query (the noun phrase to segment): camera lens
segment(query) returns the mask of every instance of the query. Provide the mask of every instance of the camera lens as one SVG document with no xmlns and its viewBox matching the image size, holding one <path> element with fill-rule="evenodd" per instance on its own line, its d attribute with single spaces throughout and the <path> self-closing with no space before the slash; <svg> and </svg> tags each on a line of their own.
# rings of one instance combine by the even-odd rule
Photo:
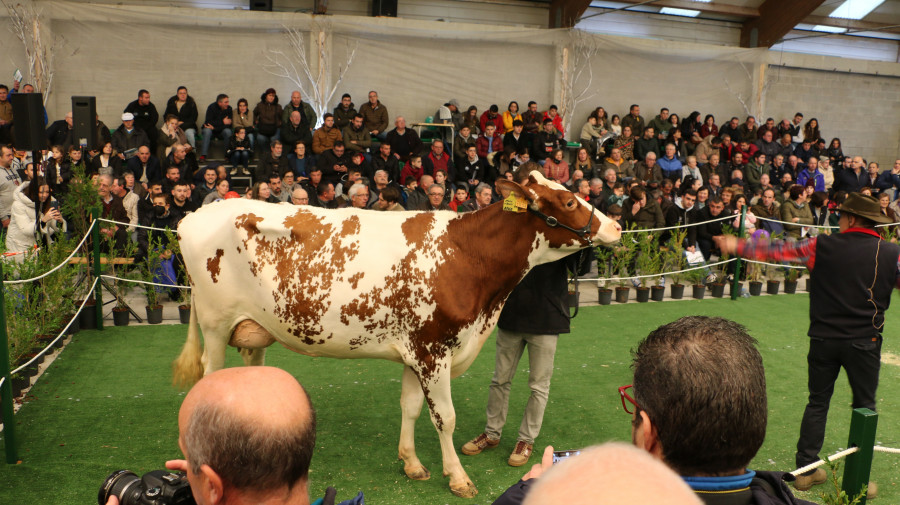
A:
<svg viewBox="0 0 900 505">
<path fill-rule="evenodd" d="M 119 500 L 120 505 L 138 505 L 140 496 L 142 491 L 140 484 L 141 480 L 137 475 L 130 471 L 126 470 L 119 470 L 107 477 L 100 489 L 98 495 L 98 505 L 105 505 L 110 496 L 116 496 Z"/>
</svg>

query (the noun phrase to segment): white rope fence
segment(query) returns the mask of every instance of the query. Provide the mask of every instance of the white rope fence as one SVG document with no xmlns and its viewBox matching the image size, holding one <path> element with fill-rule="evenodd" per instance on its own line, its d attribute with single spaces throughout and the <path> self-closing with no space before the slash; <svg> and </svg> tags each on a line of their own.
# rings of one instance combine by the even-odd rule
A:
<svg viewBox="0 0 900 505">
<path fill-rule="evenodd" d="M 791 475 L 796 476 L 807 472 L 825 464 L 827 462 L 832 462 L 845 457 L 858 451 L 859 447 L 853 447 L 838 452 L 830 456 L 825 459 L 821 459 L 815 462 L 790 472 Z"/>
<path fill-rule="evenodd" d="M 90 235 L 93 228 L 96 224 L 96 221 L 92 221 L 84 236 L 69 256 L 58 265 L 44 274 L 28 279 L 24 279 L 3 281 L 4 284 L 11 285 L 27 283 L 42 279 L 50 275 L 69 263 L 69 262 L 79 251 L 82 246 Z"/>
<path fill-rule="evenodd" d="M 88 300 L 90 297 L 85 297 L 75 314 L 55 338 L 43 349 L 30 360 L 17 368 L 11 371 L 9 375 L 17 374 L 46 354 L 59 340 L 65 336 L 66 331 L 68 331 L 74 321 L 80 314 Z M 99 280 L 95 278 L 91 287 L 88 292 L 92 292 L 96 286 Z M 6 377 L 0 377 L 0 385 L 2 385 Z"/>
<path fill-rule="evenodd" d="M 749 259 L 741 258 L 741 260 L 746 262 L 776 267 L 796 269 L 805 269 L 808 267 L 798 265 L 782 264 L 778 264 Z"/>
<path fill-rule="evenodd" d="M 169 230 L 173 232 L 177 231 L 167 228 L 160 228 L 149 226 L 143 225 L 133 224 L 129 222 L 122 222 L 108 219 L 104 218 L 97 218 L 98 221 L 130 227 L 141 228 L 150 230 L 163 231 Z"/>
<path fill-rule="evenodd" d="M 760 216 L 756 216 L 757 219 L 770 222 L 776 223 L 780 223 L 784 225 L 799 226 L 799 227 L 816 228 L 834 230 L 838 229 L 838 226 L 823 225 L 803 224 L 792 222 L 787 222 L 770 218 Z"/>
<path fill-rule="evenodd" d="M 190 290 L 192 286 L 186 286 L 174 284 L 166 284 L 144 281 L 139 280 L 135 279 L 127 279 L 104 274 L 101 274 L 100 277 L 112 280 L 135 283 L 139 284 L 157 286 L 171 288 L 186 289 Z"/>
<path fill-rule="evenodd" d="M 675 271 L 644 275 L 623 277 L 599 278 L 594 280 L 600 282 L 604 282 L 625 280 L 660 277 L 673 274 L 683 273 L 691 271 L 703 269 L 733 262 L 737 260 L 737 258 L 729 258 L 731 259 L 721 261 L 714 263 L 701 265 L 681 270 Z"/>
<path fill-rule="evenodd" d="M 705 221 L 691 223 L 660 228 L 639 228 L 623 230 L 621 232 L 622 234 L 631 233 L 646 233 L 670 230 L 702 225 L 708 223 L 722 221 L 731 219 L 740 218 L 740 214 L 736 215 L 732 215 L 724 216 Z"/>
</svg>

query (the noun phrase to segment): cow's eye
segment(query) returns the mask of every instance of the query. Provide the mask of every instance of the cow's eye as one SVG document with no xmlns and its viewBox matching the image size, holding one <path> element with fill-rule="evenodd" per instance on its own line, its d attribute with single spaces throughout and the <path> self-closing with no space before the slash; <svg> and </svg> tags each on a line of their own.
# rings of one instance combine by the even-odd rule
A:
<svg viewBox="0 0 900 505">
<path fill-rule="evenodd" d="M 566 207 L 570 209 L 572 209 L 576 207 L 576 202 L 573 198 L 566 203 Z"/>
</svg>

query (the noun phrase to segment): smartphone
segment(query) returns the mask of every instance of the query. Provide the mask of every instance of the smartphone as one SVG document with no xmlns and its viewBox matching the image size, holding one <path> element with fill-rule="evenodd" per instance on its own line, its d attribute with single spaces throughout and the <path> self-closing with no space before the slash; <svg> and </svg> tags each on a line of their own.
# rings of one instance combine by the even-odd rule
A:
<svg viewBox="0 0 900 505">
<path fill-rule="evenodd" d="M 58 210 L 59 210 L 60 206 L 59 202 L 57 201 L 53 201 L 50 203 L 50 207 L 55 209 Z"/>
<path fill-rule="evenodd" d="M 568 458 L 580 454 L 580 450 L 568 450 L 564 451 L 553 451 L 553 463 L 555 464 Z"/>
</svg>

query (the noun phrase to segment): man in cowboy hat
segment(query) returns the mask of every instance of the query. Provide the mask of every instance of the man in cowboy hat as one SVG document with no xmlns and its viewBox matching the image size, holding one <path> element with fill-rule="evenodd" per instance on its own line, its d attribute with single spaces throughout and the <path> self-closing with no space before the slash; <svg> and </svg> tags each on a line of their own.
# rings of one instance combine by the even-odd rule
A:
<svg viewBox="0 0 900 505">
<path fill-rule="evenodd" d="M 843 367 L 848 377 L 853 396 L 852 407 L 875 410 L 875 395 L 878 383 L 883 328 L 893 289 L 900 286 L 900 246 L 881 239 L 874 225 L 892 222 L 882 213 L 875 197 L 852 193 L 839 208 L 839 233 L 819 236 L 797 242 L 739 240 L 734 237 L 717 237 L 721 251 L 754 259 L 804 263 L 810 271 L 810 313 L 808 367 L 809 398 L 802 420 L 795 462 L 800 467 L 816 461 L 823 444 L 829 403 L 839 371 Z M 794 486 L 800 491 L 826 481 L 826 472 L 820 468 L 798 477 Z"/>
</svg>

